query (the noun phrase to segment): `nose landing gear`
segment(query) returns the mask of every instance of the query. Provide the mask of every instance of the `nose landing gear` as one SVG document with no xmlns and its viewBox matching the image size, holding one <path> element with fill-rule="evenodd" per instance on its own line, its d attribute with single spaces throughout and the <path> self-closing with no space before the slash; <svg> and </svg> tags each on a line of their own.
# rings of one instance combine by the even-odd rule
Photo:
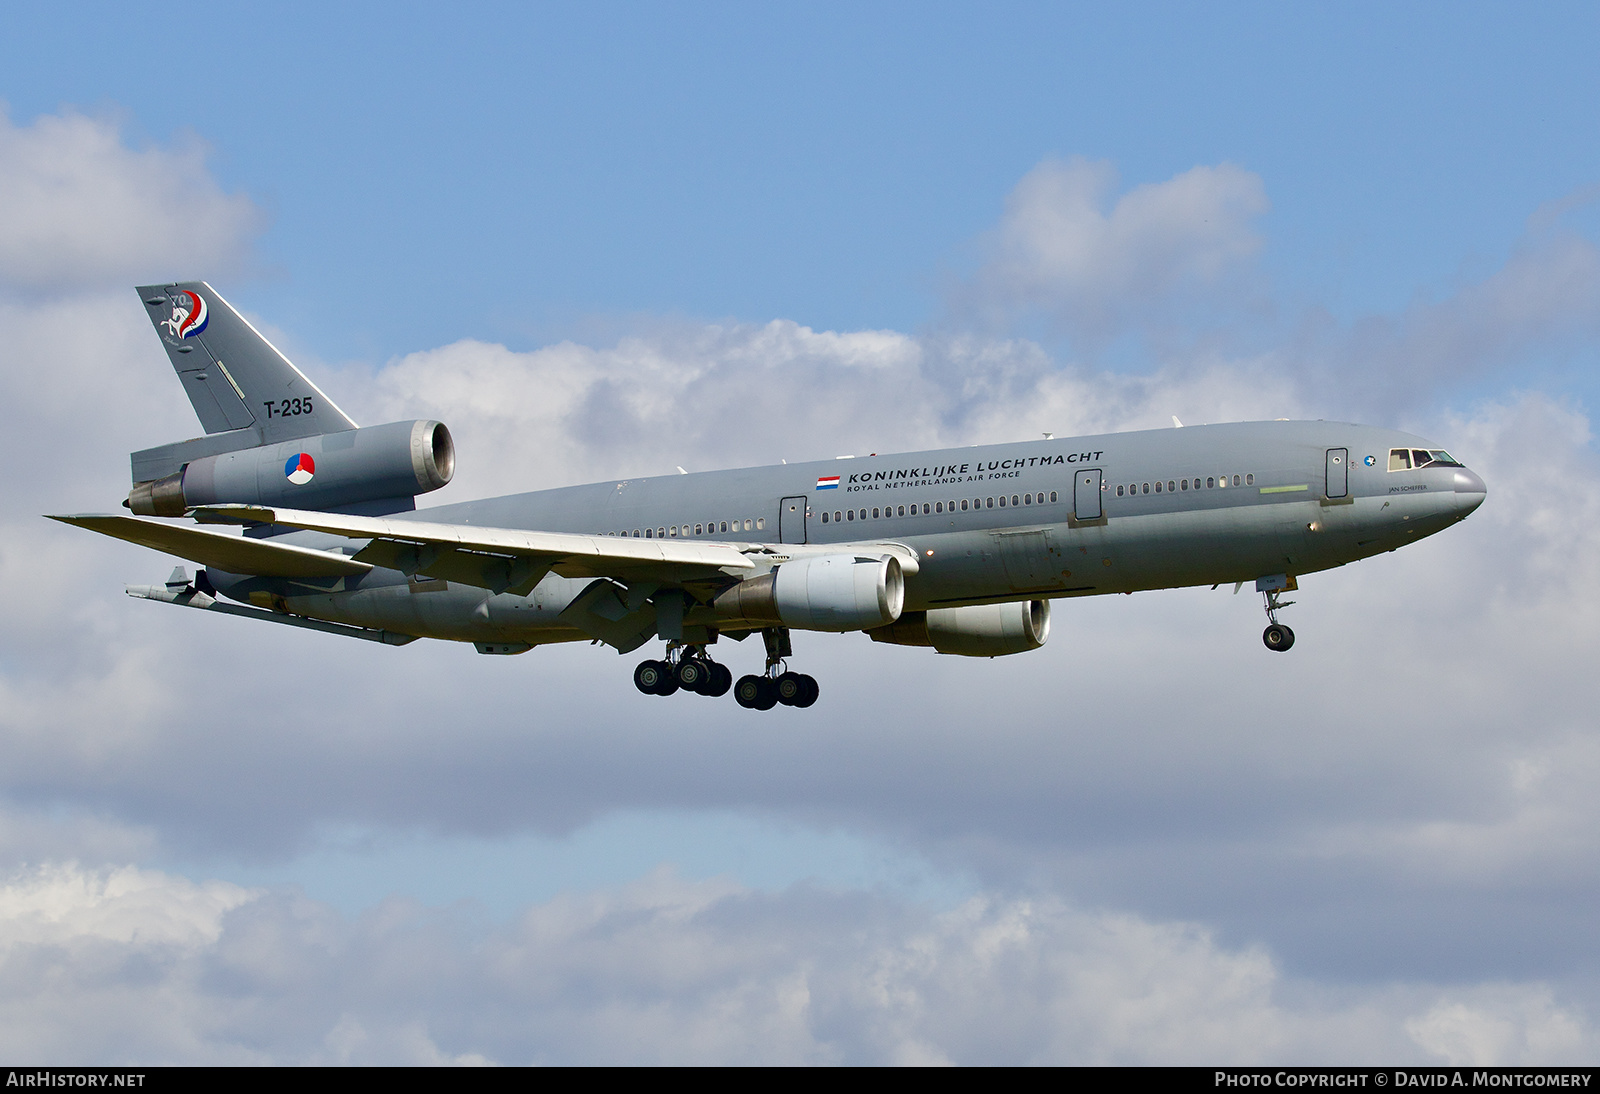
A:
<svg viewBox="0 0 1600 1094">
<path fill-rule="evenodd" d="M 1264 608 L 1270 623 L 1263 633 L 1263 641 L 1266 648 L 1275 652 L 1286 652 L 1293 646 L 1295 639 L 1294 631 L 1286 625 L 1279 623 L 1276 616 L 1278 610 L 1293 605 L 1293 601 L 1279 601 L 1279 593 L 1295 588 L 1290 578 L 1281 588 L 1263 588 Z"/>
</svg>

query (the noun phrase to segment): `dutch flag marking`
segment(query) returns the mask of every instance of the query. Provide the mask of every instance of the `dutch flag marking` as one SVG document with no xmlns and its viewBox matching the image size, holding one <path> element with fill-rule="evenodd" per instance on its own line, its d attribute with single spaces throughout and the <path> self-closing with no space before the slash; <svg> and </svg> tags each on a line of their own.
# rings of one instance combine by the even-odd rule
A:
<svg viewBox="0 0 1600 1094">
<path fill-rule="evenodd" d="M 816 490 L 838 489 L 840 477 L 836 475 L 832 476 L 819 476 L 816 485 Z"/>
</svg>

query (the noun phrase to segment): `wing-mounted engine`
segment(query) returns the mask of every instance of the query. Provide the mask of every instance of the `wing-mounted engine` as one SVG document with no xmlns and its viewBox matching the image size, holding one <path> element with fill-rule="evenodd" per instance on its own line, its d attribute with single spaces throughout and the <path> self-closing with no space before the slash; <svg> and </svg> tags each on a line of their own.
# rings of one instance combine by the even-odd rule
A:
<svg viewBox="0 0 1600 1094">
<path fill-rule="evenodd" d="M 1046 599 L 1020 602 L 966 606 L 907 613 L 888 626 L 873 629 L 868 632 L 873 641 L 904 645 L 931 646 L 939 653 L 984 657 L 992 657 L 1030 651 L 1042 647 L 1048 638 L 1050 606 Z"/>
<path fill-rule="evenodd" d="M 125 505 L 136 514 L 151 516 L 179 516 L 195 506 L 222 504 L 269 505 L 308 510 L 330 509 L 366 503 L 393 502 L 388 511 L 411 508 L 414 496 L 444 487 L 453 477 L 455 453 L 450 431 L 440 422 L 419 420 L 343 430 L 187 459 L 178 470 L 160 478 L 135 483 Z M 135 468 L 139 466 L 142 454 L 135 454 Z"/>
<path fill-rule="evenodd" d="M 780 625 L 803 630 L 843 632 L 883 627 L 899 618 L 904 601 L 904 579 L 900 562 L 894 555 L 860 556 L 851 554 L 801 557 L 783 563 L 770 573 L 745 581 L 723 592 L 712 605 L 719 619 L 762 625 Z"/>
</svg>

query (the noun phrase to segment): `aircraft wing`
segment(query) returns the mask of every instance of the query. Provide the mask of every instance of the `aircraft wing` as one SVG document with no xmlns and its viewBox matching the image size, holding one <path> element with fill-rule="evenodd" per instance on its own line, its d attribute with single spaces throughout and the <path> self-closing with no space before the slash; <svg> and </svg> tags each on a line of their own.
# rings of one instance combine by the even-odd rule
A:
<svg viewBox="0 0 1600 1094">
<path fill-rule="evenodd" d="M 670 584 L 721 583 L 754 569 L 756 565 L 733 544 L 685 540 L 642 539 L 496 528 L 241 505 L 217 505 L 194 509 L 195 518 L 208 522 L 257 522 L 368 541 L 353 561 L 524 596 L 549 572 L 572 578 L 613 577 L 625 583 Z"/>
<path fill-rule="evenodd" d="M 226 572 L 276 577 L 319 577 L 352 576 L 369 572 L 374 564 L 340 554 L 245 537 L 185 525 L 121 515 L 78 514 L 49 517 L 54 520 L 162 551 L 204 566 L 210 566 Z"/>
</svg>

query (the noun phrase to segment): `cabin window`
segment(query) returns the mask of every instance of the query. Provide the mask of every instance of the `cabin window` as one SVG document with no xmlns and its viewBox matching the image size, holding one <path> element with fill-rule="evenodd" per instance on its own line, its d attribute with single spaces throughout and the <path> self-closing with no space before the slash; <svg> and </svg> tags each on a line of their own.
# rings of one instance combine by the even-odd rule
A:
<svg viewBox="0 0 1600 1094">
<path fill-rule="evenodd" d="M 1253 473 L 1245 475 L 1245 481 L 1246 485 L 1254 485 L 1254 477 Z"/>
<path fill-rule="evenodd" d="M 1031 493 L 1029 493 L 1024 495 L 1024 505 L 1032 505 L 1032 497 Z"/>
<path fill-rule="evenodd" d="M 1055 491 L 1050 491 L 1050 500 L 1052 504 L 1057 503 L 1058 499 L 1058 493 Z M 1103 489 L 1108 489 L 1109 484 L 1104 484 Z"/>
<path fill-rule="evenodd" d="M 1238 475 L 1234 475 L 1232 479 L 1232 485 L 1236 487 L 1241 485 L 1241 477 Z"/>
<path fill-rule="evenodd" d="M 1147 495 L 1151 492 L 1151 488 L 1149 483 L 1143 483 L 1142 486 L 1142 493 Z"/>
<path fill-rule="evenodd" d="M 855 512 L 852 508 L 852 510 L 846 511 L 846 516 L 848 521 L 854 521 L 855 517 Z"/>
<path fill-rule="evenodd" d="M 694 527 L 694 534 L 698 536 L 703 533 L 703 526 L 700 524 L 696 524 Z"/>
<path fill-rule="evenodd" d="M 678 532 L 677 526 L 669 526 L 668 532 L 670 537 L 676 537 Z"/>
<path fill-rule="evenodd" d="M 935 502 L 935 513 L 943 513 L 943 502 Z"/>
<path fill-rule="evenodd" d="M 1002 508 L 1007 506 L 1007 501 L 1006 497 L 1002 495 L 999 500 L 1000 504 Z"/>
<path fill-rule="evenodd" d="M 1163 492 L 1163 484 L 1159 481 L 1155 483 L 1155 491 L 1158 495 Z"/>
<path fill-rule="evenodd" d="M 822 523 L 829 523 L 830 519 L 830 514 L 827 512 L 823 512 L 822 517 Z"/>
<path fill-rule="evenodd" d="M 1014 508 L 1019 504 L 1019 498 L 1015 495 L 1011 495 L 1011 504 Z"/>
<path fill-rule="evenodd" d="M 1207 488 L 1214 488 L 1214 479 L 1209 476 L 1206 480 L 1206 484 Z"/>
<path fill-rule="evenodd" d="M 1120 497 L 1124 496 L 1125 491 L 1125 487 L 1120 484 L 1117 488 L 1117 496 Z"/>
<path fill-rule="evenodd" d="M 967 511 L 969 507 L 969 503 L 967 499 L 962 499 L 960 505 L 961 511 Z"/>
<path fill-rule="evenodd" d="M 906 509 L 904 505 L 900 505 L 898 509 L 897 515 L 902 517 L 906 515 Z"/>
<path fill-rule="evenodd" d="M 873 518 L 876 519 L 880 517 L 880 511 L 878 508 L 874 508 L 872 511 Z"/>
<path fill-rule="evenodd" d="M 764 528 L 765 523 L 764 518 L 756 518 L 756 528 L 759 530 Z M 748 521 L 747 524 L 748 527 Z"/>
<path fill-rule="evenodd" d="M 653 538 L 652 531 L 651 529 L 645 529 L 645 538 Z"/>
<path fill-rule="evenodd" d="M 1189 479 L 1182 479 L 1179 484 L 1180 490 L 1185 491 L 1189 489 Z"/>
</svg>

